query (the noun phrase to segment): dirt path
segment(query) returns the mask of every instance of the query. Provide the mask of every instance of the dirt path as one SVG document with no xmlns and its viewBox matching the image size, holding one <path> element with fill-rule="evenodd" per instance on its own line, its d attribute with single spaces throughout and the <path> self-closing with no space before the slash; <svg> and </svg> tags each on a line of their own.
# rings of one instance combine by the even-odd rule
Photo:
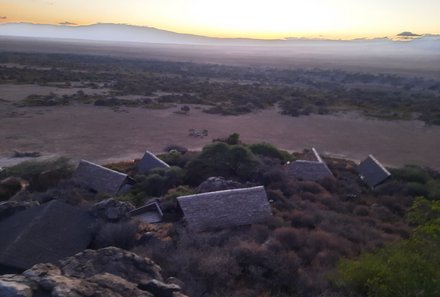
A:
<svg viewBox="0 0 440 297">
<path fill-rule="evenodd" d="M 20 109 L 25 115 L 10 117 L 0 116 L 0 158 L 9 157 L 13 151 L 38 151 L 46 155 L 58 154 L 105 163 L 110 161 L 137 158 L 147 149 L 159 153 L 167 144 L 180 144 L 195 150 L 210 142 L 213 138 L 224 137 L 234 132 L 239 133 L 245 142 L 267 141 L 285 149 L 295 151 L 313 146 L 323 153 L 359 160 L 371 153 L 387 165 L 398 166 L 409 163 L 429 166 L 440 170 L 440 159 L 438 155 L 440 144 L 440 126 L 426 127 L 420 122 L 370 120 L 351 115 L 339 116 L 325 116 L 315 115 L 295 118 L 278 114 L 275 110 L 268 110 L 241 116 L 228 116 L 212 115 L 193 109 L 189 116 L 174 114 L 172 109 L 164 110 L 150 110 L 139 108 L 129 108 L 119 113 L 105 107 L 81 105 L 77 106 Z M 195 138 L 187 135 L 190 128 L 209 130 L 209 136 L 205 138 Z"/>
</svg>

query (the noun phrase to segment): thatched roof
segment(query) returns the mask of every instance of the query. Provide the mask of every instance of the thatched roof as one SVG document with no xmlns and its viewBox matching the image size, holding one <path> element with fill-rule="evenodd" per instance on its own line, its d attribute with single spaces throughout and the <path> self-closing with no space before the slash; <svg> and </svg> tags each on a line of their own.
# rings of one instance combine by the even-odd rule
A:
<svg viewBox="0 0 440 297">
<path fill-rule="evenodd" d="M 261 222 L 271 216 L 271 208 L 267 199 L 266 192 L 262 185 L 257 187 L 227 190 L 198 194 L 178 197 L 177 199 L 190 228 L 197 230 L 202 230 L 235 226 L 244 225 Z"/>
<path fill-rule="evenodd" d="M 287 172 L 292 175 L 298 178 L 305 180 L 311 180 L 316 181 L 328 177 L 332 177 L 333 175 L 329 168 L 327 166 L 318 153 L 315 148 L 312 148 L 311 152 L 307 153 L 305 159 L 307 160 L 297 160 L 288 165 L 287 166 Z"/>
<path fill-rule="evenodd" d="M 83 160 L 81 160 L 76 170 L 73 175 L 74 179 L 85 186 L 97 192 L 107 193 L 108 194 L 115 195 L 125 190 L 125 185 L 132 183 L 132 180 L 125 174 L 112 170 L 91 162 Z"/>
<path fill-rule="evenodd" d="M 92 236 L 92 230 L 90 229 L 93 219 L 88 213 L 76 207 L 54 200 L 45 204 L 21 211 L 5 219 L 0 222 L 0 232 L 1 236 L 0 245 L 0 270 L 7 271 L 16 271 L 25 270 L 38 263 L 51 262 L 52 263 L 81 251 L 89 246 Z"/>
<path fill-rule="evenodd" d="M 130 216 L 134 219 L 149 223 L 157 223 L 162 221 L 163 214 L 161 209 L 157 202 L 152 202 L 133 210 L 129 212 Z"/>
<path fill-rule="evenodd" d="M 384 181 L 391 176 L 390 172 L 373 156 L 369 154 L 368 158 L 361 162 L 357 169 L 362 179 L 372 188 L 378 185 Z"/>
<path fill-rule="evenodd" d="M 170 166 L 155 156 L 155 155 L 148 151 L 146 151 L 142 159 L 141 159 L 137 165 L 138 172 L 141 173 L 147 173 L 151 170 L 157 168 L 169 168 Z"/>
</svg>

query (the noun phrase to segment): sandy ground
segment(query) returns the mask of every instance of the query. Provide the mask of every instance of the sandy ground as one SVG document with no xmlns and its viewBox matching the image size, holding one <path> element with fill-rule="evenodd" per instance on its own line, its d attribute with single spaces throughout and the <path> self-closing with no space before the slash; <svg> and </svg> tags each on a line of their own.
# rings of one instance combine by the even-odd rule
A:
<svg viewBox="0 0 440 297">
<path fill-rule="evenodd" d="M 420 121 L 386 121 L 366 119 L 353 114 L 341 115 L 314 115 L 295 118 L 278 114 L 275 110 L 267 110 L 240 116 L 210 115 L 194 109 L 186 116 L 173 113 L 178 108 L 162 110 L 151 110 L 140 108 L 126 108 L 116 112 L 107 107 L 100 107 L 83 105 L 60 107 L 30 108 L 20 108 L 24 114 L 13 117 L 5 117 L 1 115 L 2 106 L 0 103 L 0 166 L 6 166 L 13 151 L 37 151 L 45 155 L 64 155 L 77 159 L 82 158 L 102 163 L 119 160 L 139 158 L 144 150 L 159 152 L 168 144 L 180 144 L 192 149 L 198 149 L 211 142 L 213 138 L 224 137 L 234 132 L 238 132 L 246 143 L 265 141 L 291 151 L 297 151 L 313 146 L 322 153 L 357 160 L 362 159 L 371 153 L 388 166 L 400 166 L 406 164 L 417 164 L 440 169 L 440 159 L 437 154 L 440 143 L 440 126 L 425 127 Z M 188 130 L 192 128 L 209 130 L 209 136 L 204 138 L 188 137 Z"/>
</svg>

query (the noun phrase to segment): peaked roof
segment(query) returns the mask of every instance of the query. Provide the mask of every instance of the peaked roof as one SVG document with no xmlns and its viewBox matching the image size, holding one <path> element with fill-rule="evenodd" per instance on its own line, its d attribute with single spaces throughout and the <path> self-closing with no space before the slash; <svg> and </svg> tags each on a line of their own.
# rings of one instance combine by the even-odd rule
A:
<svg viewBox="0 0 440 297">
<path fill-rule="evenodd" d="M 138 168 L 138 172 L 142 173 L 146 173 L 151 170 L 157 168 L 169 168 L 170 166 L 166 163 L 155 156 L 155 155 L 148 151 L 146 151 L 143 157 L 138 163 L 137 168 Z"/>
<path fill-rule="evenodd" d="M 237 189 L 218 191 L 178 197 L 177 199 L 187 221 L 190 227 L 196 230 L 203 230 L 215 228 L 221 228 L 241 225 L 245 225 L 264 221 L 266 219 L 271 216 L 271 208 L 267 199 L 266 192 L 262 185 L 257 187 Z"/>
<path fill-rule="evenodd" d="M 85 160 L 81 160 L 76 170 L 73 175 L 74 178 L 82 184 L 90 188 L 95 191 L 114 195 L 118 194 L 122 187 L 127 183 L 129 179 L 127 175 L 104 167 L 94 163 Z"/>
<path fill-rule="evenodd" d="M 314 147 L 312 150 L 305 155 L 305 160 L 299 160 L 295 161 L 287 166 L 288 173 L 298 178 L 305 180 L 319 180 L 324 178 L 334 176 L 326 164 L 322 159 Z"/>
<path fill-rule="evenodd" d="M 384 181 L 391 176 L 390 172 L 372 155 L 369 155 L 367 159 L 360 163 L 360 164 L 357 168 L 360 175 L 363 180 L 372 188 L 376 186 Z"/>
<path fill-rule="evenodd" d="M 152 202 L 131 211 L 129 213 L 132 218 L 137 219 L 144 222 L 151 223 L 157 223 L 162 221 L 163 214 L 158 203 L 156 202 Z"/>
<path fill-rule="evenodd" d="M 0 266 L 17 270 L 25 270 L 38 263 L 51 262 L 55 262 L 66 257 L 70 256 L 87 248 L 92 238 L 92 230 L 89 228 L 94 220 L 88 213 L 76 207 L 53 200 L 45 204 L 21 211 L 5 219 L 0 222 L 0 232 L 1 236 L 0 245 Z"/>
</svg>

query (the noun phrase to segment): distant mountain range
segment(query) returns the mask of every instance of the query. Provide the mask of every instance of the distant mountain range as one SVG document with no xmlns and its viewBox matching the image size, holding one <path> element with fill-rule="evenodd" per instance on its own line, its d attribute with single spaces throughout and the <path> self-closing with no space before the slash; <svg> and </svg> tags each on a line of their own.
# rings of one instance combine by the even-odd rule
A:
<svg viewBox="0 0 440 297">
<path fill-rule="evenodd" d="M 405 44 L 422 49 L 436 50 L 440 51 L 440 35 L 424 35 L 405 42 L 397 42 L 388 38 L 341 40 L 308 39 L 304 38 L 290 38 L 271 40 L 243 38 L 217 38 L 172 32 L 151 27 L 145 27 L 120 24 L 103 23 L 81 26 L 55 25 L 24 23 L 4 23 L 0 25 L 0 36 L 30 37 L 41 38 L 71 39 L 101 41 L 130 42 L 146 43 L 167 44 L 202 45 L 259 45 L 292 45 L 316 43 L 324 43 L 328 45 L 334 44 L 355 44 L 370 45 L 374 44 L 378 45 Z"/>
</svg>

